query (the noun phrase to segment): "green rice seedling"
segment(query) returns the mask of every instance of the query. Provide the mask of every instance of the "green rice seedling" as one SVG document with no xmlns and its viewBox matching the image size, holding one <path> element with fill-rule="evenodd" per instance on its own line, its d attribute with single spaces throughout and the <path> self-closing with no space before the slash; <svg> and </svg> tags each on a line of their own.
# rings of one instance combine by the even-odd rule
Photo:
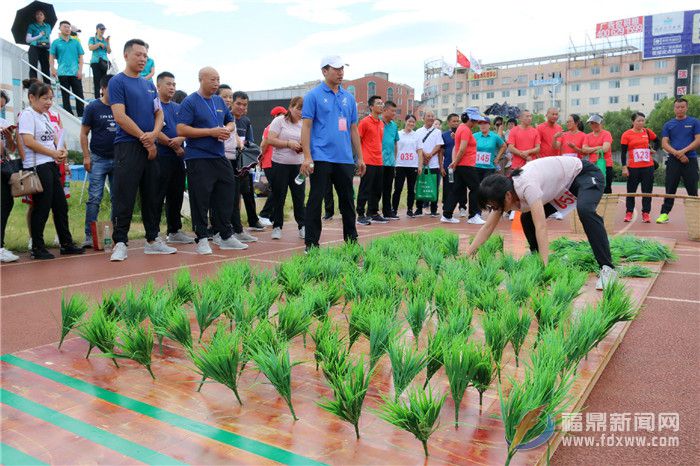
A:
<svg viewBox="0 0 700 466">
<path fill-rule="evenodd" d="M 277 282 L 277 280 L 272 271 L 268 270 L 264 270 L 258 272 L 254 277 L 255 290 L 259 290 L 262 289 L 267 291 L 270 295 L 274 295 L 275 299 L 277 299 L 281 293 L 281 290 Z"/>
<path fill-rule="evenodd" d="M 439 323 L 440 326 L 444 328 L 448 335 L 461 338 L 465 340 L 469 338 L 473 330 L 472 327 L 473 311 L 470 307 L 463 310 L 459 308 L 455 308 L 449 312 L 444 320 Z"/>
<path fill-rule="evenodd" d="M 444 346 L 451 341 L 452 337 L 446 330 L 445 327 L 438 327 L 434 333 L 429 334 L 428 339 L 427 351 L 428 361 L 427 365 L 426 378 L 423 388 L 427 387 L 430 380 L 434 375 L 443 365 Z"/>
<path fill-rule="evenodd" d="M 275 286 L 270 288 L 256 287 L 251 290 L 248 295 L 248 305 L 252 313 L 260 320 L 265 320 L 268 318 L 270 309 L 277 299 L 279 295 L 279 289 Z M 289 295 L 290 298 L 298 295 Z"/>
<path fill-rule="evenodd" d="M 397 337 L 390 342 L 387 350 L 391 364 L 394 387 L 395 399 L 399 397 L 418 374 L 426 367 L 428 359 L 425 351 L 419 351 Z"/>
<path fill-rule="evenodd" d="M 220 383 L 232 390 L 239 404 L 243 404 L 238 392 L 238 375 L 242 352 L 242 337 L 238 331 L 231 332 L 227 331 L 224 325 L 220 322 L 210 342 L 194 349 L 188 349 L 189 355 L 202 378 L 202 384 L 207 378 Z"/>
<path fill-rule="evenodd" d="M 287 296 L 298 296 L 303 290 L 306 283 L 303 275 L 304 271 L 303 265 L 300 259 L 295 257 L 280 264 L 277 268 L 277 278 L 278 282 L 282 287 Z"/>
<path fill-rule="evenodd" d="M 459 308 L 464 299 L 464 298 L 460 296 L 459 290 L 456 284 L 442 277 L 439 278 L 435 287 L 435 308 L 438 318 L 442 320 L 454 309 Z"/>
<path fill-rule="evenodd" d="M 156 331 L 159 332 L 159 336 L 167 338 L 178 343 L 186 349 L 192 348 L 192 333 L 191 326 L 188 314 L 180 307 L 172 305 L 166 307 L 164 314 L 164 319 L 165 323 L 162 327 L 156 326 Z"/>
<path fill-rule="evenodd" d="M 502 270 L 501 271 L 499 261 L 493 260 L 479 264 L 478 268 L 476 268 L 475 275 L 480 278 L 483 287 L 489 287 L 498 288 L 504 280 L 505 275 Z"/>
<path fill-rule="evenodd" d="M 149 319 L 154 328 L 154 332 L 158 339 L 159 348 L 162 355 L 163 348 L 162 350 L 163 331 L 167 325 L 167 311 L 168 307 L 173 305 L 170 300 L 170 296 L 165 293 L 161 292 L 154 296 L 152 305 L 149 306 Z"/>
<path fill-rule="evenodd" d="M 99 304 L 99 308 L 103 310 L 106 315 L 116 319 L 118 319 L 119 315 L 118 307 L 120 307 L 122 300 L 122 290 L 108 290 L 102 292 L 102 298 Z"/>
<path fill-rule="evenodd" d="M 611 237 L 610 243 L 611 249 L 613 249 L 623 258 L 628 262 L 662 262 L 675 260 L 677 258 L 668 246 L 664 245 L 658 241 L 630 235 Z"/>
<path fill-rule="evenodd" d="M 526 311 L 521 312 L 518 305 L 510 301 L 506 301 L 503 305 L 502 312 L 505 327 L 510 335 L 510 341 L 514 351 L 515 357 L 516 367 L 519 367 L 519 354 L 521 349 L 528 334 L 532 319 L 530 313 Z"/>
<path fill-rule="evenodd" d="M 458 255 L 459 237 L 457 234 L 441 228 L 438 228 L 425 233 L 421 239 L 419 235 L 421 244 L 425 247 L 426 245 L 441 252 L 443 257 L 452 257 Z"/>
<path fill-rule="evenodd" d="M 168 285 L 170 290 L 173 302 L 178 305 L 189 303 L 195 297 L 197 290 L 197 285 L 192 280 L 189 269 L 185 268 L 182 268 L 173 275 Z"/>
<path fill-rule="evenodd" d="M 65 294 L 62 294 L 61 303 L 61 335 L 58 347 L 60 349 L 65 338 L 68 334 L 79 322 L 88 309 L 88 302 L 86 297 L 81 294 L 75 294 L 70 297 L 70 299 L 66 300 Z"/>
<path fill-rule="evenodd" d="M 518 303 L 524 303 L 529 300 L 532 293 L 540 282 L 542 271 L 541 266 L 533 263 L 533 261 L 528 261 L 517 271 L 506 279 L 506 288 L 513 300 Z"/>
<path fill-rule="evenodd" d="M 497 371 L 490 351 L 488 347 L 479 344 L 475 344 L 469 347 L 475 360 L 475 364 L 471 373 L 469 382 L 475 387 L 479 394 L 480 412 L 483 405 L 483 393 L 489 388 L 495 377 Z"/>
<path fill-rule="evenodd" d="M 78 327 L 78 331 L 82 338 L 86 340 L 89 344 L 89 348 L 86 357 L 88 359 L 93 348 L 97 347 L 101 352 L 106 354 L 113 353 L 118 327 L 116 320 L 112 317 L 101 307 L 98 307 L 87 320 L 83 324 Z M 114 357 L 112 360 L 116 367 L 119 367 Z"/>
<path fill-rule="evenodd" d="M 484 256 L 489 258 L 489 262 L 494 257 L 500 253 L 504 253 L 504 240 L 503 236 L 499 234 L 495 234 L 490 236 L 488 240 L 479 248 L 479 252 L 483 252 Z"/>
<path fill-rule="evenodd" d="M 265 347 L 280 348 L 285 341 L 280 337 L 275 328 L 267 319 L 259 322 L 254 328 L 249 329 L 243 334 L 243 349 L 240 367 L 239 375 L 239 379 L 248 362 L 251 358 L 252 354 L 260 349 Z"/>
<path fill-rule="evenodd" d="M 408 322 L 415 340 L 416 345 L 418 344 L 419 336 L 425 322 L 429 315 L 428 303 L 418 298 L 414 298 L 407 301 L 405 317 Z"/>
<path fill-rule="evenodd" d="M 617 268 L 618 276 L 621 277 L 649 278 L 656 275 L 656 273 L 650 269 L 644 266 L 637 264 L 632 264 Z"/>
<path fill-rule="evenodd" d="M 504 349 L 511 337 L 510 330 L 506 325 L 503 316 L 501 312 L 491 312 L 484 315 L 481 321 L 485 336 L 485 340 L 491 351 L 496 367 L 499 380 L 500 380 L 502 355 Z"/>
<path fill-rule="evenodd" d="M 199 329 L 199 336 L 198 340 L 200 343 L 204 333 L 221 314 L 223 310 L 222 302 L 220 296 L 214 287 L 204 286 L 199 296 L 193 299 L 193 307 L 198 325 Z"/>
<path fill-rule="evenodd" d="M 350 363 L 346 371 L 341 375 L 334 376 L 329 380 L 329 384 L 333 392 L 333 400 L 325 399 L 320 402 L 317 402 L 318 406 L 343 420 L 352 424 L 355 430 L 356 438 L 360 439 L 359 426 L 359 420 L 371 377 L 373 373 L 373 369 L 365 370 L 364 363 L 364 357 L 361 356 L 356 362 Z"/>
<path fill-rule="evenodd" d="M 373 368 L 377 363 L 383 354 L 387 351 L 389 344 L 396 336 L 397 323 L 393 316 L 376 311 L 369 314 L 367 321 L 369 332 L 370 354 L 370 367 Z"/>
<path fill-rule="evenodd" d="M 393 294 L 392 283 L 388 283 L 382 273 L 378 271 L 372 271 L 372 272 L 360 274 L 356 282 L 357 288 L 357 296 L 360 299 L 375 298 L 383 297 L 389 294 Z"/>
<path fill-rule="evenodd" d="M 500 303 L 505 299 L 504 295 L 496 288 L 489 287 L 487 288 L 483 287 L 477 294 L 473 296 L 472 301 L 473 306 L 485 313 L 497 312 L 500 307 Z"/>
<path fill-rule="evenodd" d="M 605 323 L 604 332 L 596 343 L 596 345 L 602 340 L 616 323 L 624 321 L 630 321 L 635 319 L 638 311 L 632 300 L 631 295 L 623 283 L 619 280 L 615 280 L 607 285 L 603 291 L 603 295 L 598 304 L 598 310 L 603 314 Z"/>
<path fill-rule="evenodd" d="M 443 252 L 437 249 L 433 248 L 425 244 L 421 252 L 422 257 L 430 269 L 438 273 L 441 269 L 443 263 L 445 259 Z"/>
<path fill-rule="evenodd" d="M 467 344 L 466 340 L 455 338 L 450 343 L 445 346 L 443 355 L 444 365 L 455 407 L 454 420 L 456 429 L 458 428 L 459 418 L 459 410 L 461 402 L 467 389 L 478 361 L 476 350 L 472 348 L 473 343 Z"/>
<path fill-rule="evenodd" d="M 558 328 L 560 324 L 569 318 L 572 310 L 572 306 L 571 302 L 565 302 L 559 301 L 557 296 L 543 289 L 532 297 L 532 308 L 538 324 L 538 339 L 545 330 L 549 328 Z"/>
<path fill-rule="evenodd" d="M 105 357 L 116 358 L 129 359 L 145 367 L 153 379 L 156 380 L 151 368 L 154 339 L 153 329 L 149 324 L 144 325 L 139 324 L 128 323 L 120 329 L 115 345 L 120 353 L 105 353 Z"/>
<path fill-rule="evenodd" d="M 505 271 L 509 275 L 514 274 L 518 268 L 519 262 L 515 257 L 509 254 L 504 253 L 500 259 L 500 268 Z"/>
<path fill-rule="evenodd" d="M 418 276 L 414 282 L 408 284 L 408 294 L 409 298 L 417 298 L 424 299 L 429 302 L 433 301 L 437 279 L 437 274 L 429 269 L 423 268 L 419 268 Z"/>
<path fill-rule="evenodd" d="M 418 274 L 418 263 L 419 257 L 412 255 L 402 255 L 397 260 L 397 264 L 398 274 L 407 284 L 415 280 Z"/>
<path fill-rule="evenodd" d="M 254 314 L 245 312 L 250 309 L 246 307 L 246 299 L 248 296 L 248 291 L 244 289 L 235 290 L 231 289 L 224 289 L 219 295 L 223 315 L 229 319 L 229 330 L 232 330 L 234 322 L 238 325 L 239 319 L 245 323 L 247 317 L 250 319 L 247 323 L 252 324 L 252 322 L 255 318 Z"/>
<path fill-rule="evenodd" d="M 564 337 L 564 348 L 566 355 L 566 363 L 567 367 L 575 367 L 595 346 L 601 337 L 604 336 L 605 328 L 605 322 L 604 315 L 592 306 L 587 306 L 584 310 L 577 315 L 572 321 L 567 330 Z"/>
<path fill-rule="evenodd" d="M 348 320 L 349 328 L 349 348 L 350 350 L 361 334 L 369 338 L 369 317 L 373 310 L 373 304 L 372 300 L 360 300 L 352 303 L 350 316 Z"/>
<path fill-rule="evenodd" d="M 277 317 L 278 321 L 277 331 L 283 339 L 290 341 L 298 335 L 305 335 L 312 322 L 312 315 L 307 309 L 301 298 L 294 298 L 280 305 Z"/>
<path fill-rule="evenodd" d="M 341 353 L 347 354 L 347 350 L 344 343 L 339 328 L 329 319 L 320 322 L 312 336 L 315 345 L 314 356 L 316 363 L 316 370 L 319 370 L 319 364 L 323 362 L 336 361 L 340 360 Z"/>
<path fill-rule="evenodd" d="M 275 388 L 279 394 L 285 401 L 295 421 L 298 420 L 293 408 L 291 396 L 291 371 L 293 366 L 299 364 L 299 362 L 291 363 L 290 358 L 289 351 L 287 342 L 282 342 L 277 346 L 269 344 L 264 344 L 256 347 L 250 355 L 259 370 Z"/>
<path fill-rule="evenodd" d="M 548 262 L 544 269 L 542 274 L 540 286 L 545 287 L 547 286 L 557 278 L 562 276 L 572 268 L 566 266 L 561 260 L 553 259 Z"/>
<path fill-rule="evenodd" d="M 339 256 L 344 258 L 356 264 L 360 261 L 364 252 L 362 245 L 353 241 L 348 242 L 344 242 L 341 246 L 338 247 Z"/>
<path fill-rule="evenodd" d="M 562 303 L 571 303 L 581 294 L 581 290 L 588 278 L 588 273 L 579 270 L 574 268 L 569 268 L 561 272 L 563 273 L 554 279 L 552 283 L 550 292 L 555 302 Z"/>
<path fill-rule="evenodd" d="M 123 300 L 118 308 L 118 312 L 121 320 L 128 324 L 135 325 L 139 324 L 145 320 L 148 315 L 149 310 L 148 303 L 141 300 L 137 295 L 133 287 L 129 287 L 126 291 Z"/>
<path fill-rule="evenodd" d="M 401 400 L 393 400 L 383 396 L 384 403 L 376 413 L 383 420 L 414 435 L 422 443 L 426 459 L 429 455 L 427 443 L 430 437 L 439 427 L 439 415 L 447 395 L 435 396 L 430 386 L 427 391 L 419 388 L 415 388 L 407 392 L 407 401 Z"/>
<path fill-rule="evenodd" d="M 564 371 L 567 367 L 567 355 L 565 343 L 564 333 L 561 328 L 547 328 L 542 334 L 535 347 L 530 353 L 530 366 L 536 371 L 548 367 L 552 367 L 559 371 Z"/>
</svg>

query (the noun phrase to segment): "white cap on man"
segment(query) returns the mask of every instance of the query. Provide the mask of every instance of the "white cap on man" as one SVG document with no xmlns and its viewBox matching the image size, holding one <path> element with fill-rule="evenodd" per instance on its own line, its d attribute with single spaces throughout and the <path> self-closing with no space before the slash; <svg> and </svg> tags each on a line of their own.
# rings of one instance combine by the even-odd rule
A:
<svg viewBox="0 0 700 466">
<path fill-rule="evenodd" d="M 330 66 L 334 68 L 342 68 L 345 66 L 349 66 L 346 62 L 345 64 L 341 57 L 337 55 L 332 55 L 330 56 L 325 56 L 321 61 L 321 68 L 324 68 L 326 66 Z"/>
</svg>

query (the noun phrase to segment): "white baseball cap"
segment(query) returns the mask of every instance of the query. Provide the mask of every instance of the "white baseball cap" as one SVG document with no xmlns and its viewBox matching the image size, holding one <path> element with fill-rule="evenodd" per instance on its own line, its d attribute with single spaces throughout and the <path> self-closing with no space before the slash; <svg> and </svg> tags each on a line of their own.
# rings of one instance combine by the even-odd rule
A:
<svg viewBox="0 0 700 466">
<path fill-rule="evenodd" d="M 330 56 L 325 56 L 321 61 L 321 68 L 324 68 L 326 66 L 330 66 L 334 68 L 341 68 L 345 66 L 349 66 L 346 62 L 345 64 L 341 57 L 337 55 L 332 55 Z"/>
</svg>

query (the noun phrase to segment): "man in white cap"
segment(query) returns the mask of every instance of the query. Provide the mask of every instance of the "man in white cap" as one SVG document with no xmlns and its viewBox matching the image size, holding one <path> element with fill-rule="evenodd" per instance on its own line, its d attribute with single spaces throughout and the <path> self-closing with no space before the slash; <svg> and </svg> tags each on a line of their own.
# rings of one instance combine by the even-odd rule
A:
<svg viewBox="0 0 700 466">
<path fill-rule="evenodd" d="M 353 178 L 355 171 L 362 177 L 365 172 L 365 165 L 361 147 L 357 124 L 357 109 L 354 97 L 341 86 L 344 75 L 344 61 L 338 56 L 326 56 L 320 61 L 324 81 L 305 95 L 302 112 L 302 124 L 301 143 L 304 155 L 304 160 L 300 169 L 301 174 L 310 177 L 310 192 L 306 207 L 305 232 L 306 251 L 318 246 L 322 227 L 321 216 L 321 205 L 329 185 L 333 185 L 338 195 L 338 204 L 343 222 L 343 236 L 346 241 L 354 241 L 358 238 L 355 224 L 356 216 L 353 199 Z M 357 155 L 357 169 L 354 162 L 352 147 Z"/>
</svg>

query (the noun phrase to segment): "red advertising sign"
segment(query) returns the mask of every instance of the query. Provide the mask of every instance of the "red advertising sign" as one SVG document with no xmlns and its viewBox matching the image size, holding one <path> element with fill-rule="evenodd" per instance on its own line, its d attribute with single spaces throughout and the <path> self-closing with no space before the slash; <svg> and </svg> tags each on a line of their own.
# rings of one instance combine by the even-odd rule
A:
<svg viewBox="0 0 700 466">
<path fill-rule="evenodd" d="M 688 77 L 688 70 L 686 69 L 681 69 L 677 71 L 677 79 L 687 79 Z"/>
<path fill-rule="evenodd" d="M 596 27 L 596 38 L 604 38 L 614 36 L 618 36 L 630 34 L 641 33 L 643 32 L 643 16 L 639 16 L 630 18 L 597 24 Z"/>
<path fill-rule="evenodd" d="M 687 94 L 687 86 L 678 86 L 676 90 L 676 95 L 678 96 L 682 96 Z"/>
</svg>

